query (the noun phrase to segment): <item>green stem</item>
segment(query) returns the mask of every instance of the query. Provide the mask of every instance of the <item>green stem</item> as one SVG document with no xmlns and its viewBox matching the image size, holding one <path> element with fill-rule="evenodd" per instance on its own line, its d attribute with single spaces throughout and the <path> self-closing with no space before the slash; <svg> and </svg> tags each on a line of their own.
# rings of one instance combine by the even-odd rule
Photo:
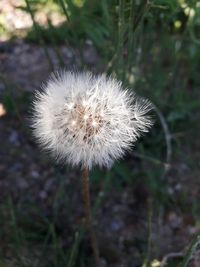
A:
<svg viewBox="0 0 200 267">
<path fill-rule="evenodd" d="M 82 239 L 83 239 L 85 233 L 85 229 L 81 226 L 78 232 L 76 232 L 75 236 L 75 240 L 73 245 L 71 251 L 68 262 L 67 267 L 74 267 L 78 252 L 78 248 Z M 102 189 L 98 196 L 94 205 L 93 212 L 92 214 L 94 215 L 100 206 L 104 197 L 105 197 L 104 193 L 107 191 L 111 180 L 111 176 L 110 172 L 107 172 Z"/>
<path fill-rule="evenodd" d="M 117 67 L 119 78 L 123 80 L 124 76 L 123 65 L 124 61 L 123 52 L 124 47 L 123 43 L 124 31 L 124 4 L 125 4 L 123 0 L 119 0 L 119 11 L 118 28 L 118 54 L 117 52 L 118 60 L 118 65 Z"/>
<path fill-rule="evenodd" d="M 191 243 L 189 248 L 183 260 L 178 267 L 187 267 L 188 264 L 192 256 L 195 251 L 197 246 L 200 242 L 200 233 L 198 233 Z"/>
<path fill-rule="evenodd" d="M 85 167 L 83 170 L 82 181 L 82 192 L 84 205 L 85 211 L 86 221 L 88 230 L 90 234 L 91 243 L 94 255 L 95 263 L 96 263 L 96 267 L 100 267 L 100 262 L 98 246 L 97 240 L 93 225 L 93 221 L 92 217 L 90 196 L 89 183 L 89 173 L 88 168 Z"/>
<path fill-rule="evenodd" d="M 53 63 L 51 59 L 47 48 L 45 42 L 42 37 L 40 30 L 40 27 L 39 29 L 38 25 L 35 20 L 34 15 L 34 14 L 29 3 L 29 0 L 25 0 L 27 8 L 28 11 L 31 17 L 33 24 L 33 26 L 37 35 L 38 35 L 39 40 L 44 50 L 44 52 L 46 56 L 49 63 L 50 68 L 53 70 Z"/>
</svg>

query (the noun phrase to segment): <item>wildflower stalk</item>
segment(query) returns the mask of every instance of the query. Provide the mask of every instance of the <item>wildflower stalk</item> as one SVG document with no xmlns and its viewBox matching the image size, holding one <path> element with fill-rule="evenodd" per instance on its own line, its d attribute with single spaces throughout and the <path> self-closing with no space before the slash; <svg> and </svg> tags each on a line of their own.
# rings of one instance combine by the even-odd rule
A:
<svg viewBox="0 0 200 267">
<path fill-rule="evenodd" d="M 89 171 L 87 167 L 84 167 L 82 173 L 82 192 L 84 205 L 86 220 L 87 227 L 90 235 L 91 243 L 94 255 L 94 256 L 96 267 L 100 267 L 100 262 L 98 245 L 96 236 L 93 225 L 93 221 L 92 217 L 90 199 L 89 180 Z"/>
<path fill-rule="evenodd" d="M 40 29 L 36 21 L 35 20 L 33 10 L 31 8 L 31 4 L 30 6 L 29 0 L 25 0 L 27 8 L 28 11 L 31 17 L 33 24 L 34 29 L 39 39 L 39 41 L 42 46 L 46 57 L 49 63 L 50 70 L 51 69 L 55 68 L 54 67 L 53 63 L 50 56 L 47 48 L 43 37 L 41 33 Z"/>
</svg>

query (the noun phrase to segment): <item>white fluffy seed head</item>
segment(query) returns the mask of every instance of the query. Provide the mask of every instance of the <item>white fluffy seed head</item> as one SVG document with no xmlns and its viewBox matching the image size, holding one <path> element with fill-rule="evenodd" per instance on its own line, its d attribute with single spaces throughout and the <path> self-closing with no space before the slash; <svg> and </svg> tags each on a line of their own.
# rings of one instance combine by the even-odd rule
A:
<svg viewBox="0 0 200 267">
<path fill-rule="evenodd" d="M 95 76 L 90 73 L 74 73 L 64 71 L 51 77 L 41 92 L 37 92 L 33 105 L 33 116 L 32 125 L 34 134 L 44 148 L 52 152 L 54 156 L 58 159 L 71 164 L 84 166 L 90 168 L 95 165 L 110 167 L 115 159 L 122 157 L 126 150 L 130 148 L 132 143 L 135 142 L 142 132 L 146 132 L 151 125 L 151 119 L 146 113 L 152 108 L 148 101 L 137 98 L 134 94 L 122 89 L 121 83 L 115 79 L 109 78 L 104 75 Z"/>
</svg>

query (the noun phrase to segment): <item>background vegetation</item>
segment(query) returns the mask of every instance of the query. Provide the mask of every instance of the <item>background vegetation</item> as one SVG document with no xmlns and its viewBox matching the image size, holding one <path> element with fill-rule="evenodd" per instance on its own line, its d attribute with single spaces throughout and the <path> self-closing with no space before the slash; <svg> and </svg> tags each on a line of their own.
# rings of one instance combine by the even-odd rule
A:
<svg viewBox="0 0 200 267">
<path fill-rule="evenodd" d="M 0 54 L 13 53 L 6 50 L 21 38 L 35 50 L 40 48 L 48 64 L 48 72 L 61 67 L 80 69 L 88 69 L 94 72 L 105 72 L 115 76 L 122 81 L 124 85 L 135 91 L 140 95 L 149 98 L 154 105 L 154 114 L 155 124 L 151 132 L 139 141 L 133 151 L 122 161 L 116 163 L 110 172 L 103 170 L 95 169 L 91 176 L 94 210 L 98 220 L 97 229 L 99 236 L 105 236 L 111 244 L 117 242 L 117 249 L 100 238 L 102 262 L 102 266 L 164 266 L 165 256 L 170 256 L 166 266 L 200 266 L 197 255 L 199 238 L 198 233 L 200 223 L 199 156 L 199 123 L 200 115 L 198 111 L 200 106 L 199 90 L 200 82 L 199 68 L 200 60 L 200 1 L 190 0 L 100 0 L 24 0 L 16 7 L 28 15 L 32 22 L 32 27 L 18 31 L 9 31 L 2 15 L 0 19 L 0 33 L 10 39 L 1 42 Z M 54 163 L 46 155 L 41 155 L 32 139 L 26 120 L 32 97 L 32 92 L 23 90 L 21 83 L 13 82 L 12 76 L 2 63 L 0 78 L 4 89 L 1 92 L 1 102 L 8 113 L 1 118 L 1 129 L 17 129 L 22 139 L 13 151 L 12 143 L 6 143 L 6 138 L 1 132 L 2 181 L 8 177 L 8 189 L 2 192 L 0 211 L 0 266 L 33 266 L 76 267 L 93 266 L 89 243 L 81 226 L 82 213 L 78 182 L 79 172 Z M 29 190 L 34 184 L 26 171 L 19 174 L 15 169 L 10 180 L 10 167 L 24 152 L 30 159 L 29 164 L 39 165 L 41 179 L 39 188 L 45 186 L 47 181 L 51 181 L 48 197 L 28 199 L 26 194 L 38 195 L 41 189 L 36 187 L 33 191 Z M 19 181 L 21 176 L 31 184 L 21 192 L 16 192 L 14 181 Z M 63 46 L 72 50 L 72 58 L 70 62 L 65 59 Z M 108 223 L 119 228 L 110 236 Z M 37 20 L 38 13 L 45 17 L 45 24 Z M 56 26 L 52 14 L 56 14 L 61 19 Z M 128 232 L 129 238 L 124 238 L 125 230 L 133 226 Z M 117 215 L 117 225 L 114 210 L 121 207 Z M 195 238 L 189 250 L 188 245 Z M 176 252 L 173 258 L 169 252 Z M 125 225 L 120 229 L 122 221 Z M 2 183 L 0 187 L 5 188 Z"/>
</svg>

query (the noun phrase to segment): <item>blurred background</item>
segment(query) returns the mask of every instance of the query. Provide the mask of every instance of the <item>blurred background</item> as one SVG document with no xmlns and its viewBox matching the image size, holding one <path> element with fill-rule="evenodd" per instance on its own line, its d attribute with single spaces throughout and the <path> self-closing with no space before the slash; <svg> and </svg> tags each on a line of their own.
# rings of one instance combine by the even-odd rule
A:
<svg viewBox="0 0 200 267">
<path fill-rule="evenodd" d="M 94 168 L 90 178 L 93 210 L 101 257 L 102 267 L 136 267 L 183 266 L 200 267 L 200 247 L 198 234 L 200 229 L 200 143 L 199 139 L 200 121 L 200 1 L 190 0 L 21 0 L 0 0 L 0 267 L 94 267 L 91 248 L 88 236 L 82 230 L 83 209 L 80 188 L 80 171 L 56 163 L 46 154 L 40 151 L 29 128 L 29 117 L 34 90 L 38 89 L 52 71 L 61 68 L 81 70 L 89 70 L 95 73 L 105 72 L 119 78 L 127 88 L 151 100 L 154 105 L 153 115 L 155 123 L 151 131 L 139 140 L 132 151 L 122 160 L 116 163 L 110 171 Z"/>
</svg>

